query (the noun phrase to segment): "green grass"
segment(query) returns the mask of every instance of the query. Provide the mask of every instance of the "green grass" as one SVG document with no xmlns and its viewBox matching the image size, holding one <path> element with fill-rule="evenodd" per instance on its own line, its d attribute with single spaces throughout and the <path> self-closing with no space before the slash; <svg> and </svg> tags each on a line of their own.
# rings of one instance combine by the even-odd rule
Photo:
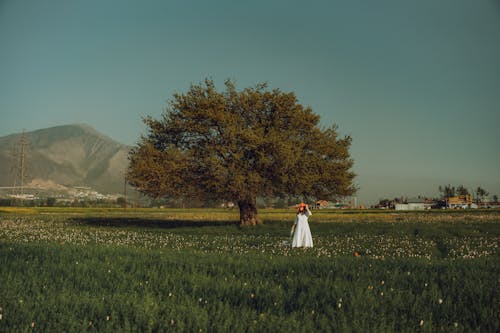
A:
<svg viewBox="0 0 500 333">
<path fill-rule="evenodd" d="M 49 213 L 4 213 L 0 218 L 0 332 L 71 332 L 88 331 L 111 332 L 309 332 L 313 331 L 368 332 L 495 332 L 500 330 L 500 279 L 498 244 L 500 229 L 496 215 L 455 215 L 453 219 L 441 214 L 439 220 L 433 215 L 409 214 L 397 221 L 371 220 L 368 215 L 353 223 L 329 218 L 328 213 L 312 215 L 311 226 L 315 245 L 313 249 L 291 249 L 286 245 L 291 217 L 285 218 L 286 211 L 268 211 L 266 223 L 254 228 L 240 228 L 223 211 L 145 211 L 142 216 L 128 213 L 92 211 Z M 359 258 L 353 256 L 354 250 L 362 254 Z M 208 215 L 216 218 L 204 220 Z"/>
</svg>

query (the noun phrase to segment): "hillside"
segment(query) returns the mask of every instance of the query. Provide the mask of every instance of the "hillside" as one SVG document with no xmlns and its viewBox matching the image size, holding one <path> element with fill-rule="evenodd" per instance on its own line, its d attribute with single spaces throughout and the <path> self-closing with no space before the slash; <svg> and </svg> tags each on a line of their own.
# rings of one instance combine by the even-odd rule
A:
<svg viewBox="0 0 500 333">
<path fill-rule="evenodd" d="M 78 124 L 53 127 L 24 133 L 28 143 L 26 150 L 26 172 L 25 183 L 40 188 L 48 187 L 57 188 L 80 186 L 90 187 L 102 193 L 120 193 L 123 189 L 123 176 L 127 163 L 127 155 L 130 147 L 117 142 L 87 125 Z M 13 186 L 16 181 L 13 170 L 15 165 L 15 150 L 19 145 L 21 133 L 0 137 L 0 186 Z"/>
</svg>

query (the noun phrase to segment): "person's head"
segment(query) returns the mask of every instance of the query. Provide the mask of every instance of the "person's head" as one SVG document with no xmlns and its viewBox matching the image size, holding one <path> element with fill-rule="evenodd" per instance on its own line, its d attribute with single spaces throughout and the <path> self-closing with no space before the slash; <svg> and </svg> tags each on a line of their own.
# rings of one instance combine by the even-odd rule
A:
<svg viewBox="0 0 500 333">
<path fill-rule="evenodd" d="M 306 206 L 302 201 L 298 206 L 298 213 L 304 213 L 306 210 Z"/>
</svg>

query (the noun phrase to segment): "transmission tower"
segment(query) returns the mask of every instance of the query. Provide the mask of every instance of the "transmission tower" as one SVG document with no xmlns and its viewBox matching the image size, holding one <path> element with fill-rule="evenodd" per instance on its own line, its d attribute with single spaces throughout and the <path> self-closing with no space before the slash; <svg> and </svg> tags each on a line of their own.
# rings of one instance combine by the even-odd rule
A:
<svg viewBox="0 0 500 333">
<path fill-rule="evenodd" d="M 14 182 L 13 187 L 15 194 L 22 198 L 24 194 L 24 189 L 25 183 L 27 176 L 27 163 L 28 159 L 27 156 L 29 145 L 29 141 L 23 129 L 23 131 L 19 139 L 14 146 L 13 151 L 13 162 L 12 166 L 14 177 L 13 176 Z"/>
</svg>

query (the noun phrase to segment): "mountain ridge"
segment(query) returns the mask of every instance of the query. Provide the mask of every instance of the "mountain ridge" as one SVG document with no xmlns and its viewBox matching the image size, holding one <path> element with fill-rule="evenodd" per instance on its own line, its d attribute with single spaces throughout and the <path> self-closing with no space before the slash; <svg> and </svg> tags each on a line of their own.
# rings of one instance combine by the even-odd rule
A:
<svg viewBox="0 0 500 333">
<path fill-rule="evenodd" d="M 119 193 L 123 188 L 123 181 L 124 173 L 128 164 L 128 152 L 131 147 L 123 144 L 99 132 L 87 124 L 70 124 L 35 130 L 28 132 L 11 134 L 0 138 L 0 186 L 13 186 L 20 181 L 14 170 L 19 169 L 19 148 L 22 135 L 27 140 L 26 151 L 26 177 L 23 183 L 28 184 L 33 181 L 38 184 L 53 183 L 66 187 L 79 186 L 86 186 L 103 193 Z"/>
</svg>

